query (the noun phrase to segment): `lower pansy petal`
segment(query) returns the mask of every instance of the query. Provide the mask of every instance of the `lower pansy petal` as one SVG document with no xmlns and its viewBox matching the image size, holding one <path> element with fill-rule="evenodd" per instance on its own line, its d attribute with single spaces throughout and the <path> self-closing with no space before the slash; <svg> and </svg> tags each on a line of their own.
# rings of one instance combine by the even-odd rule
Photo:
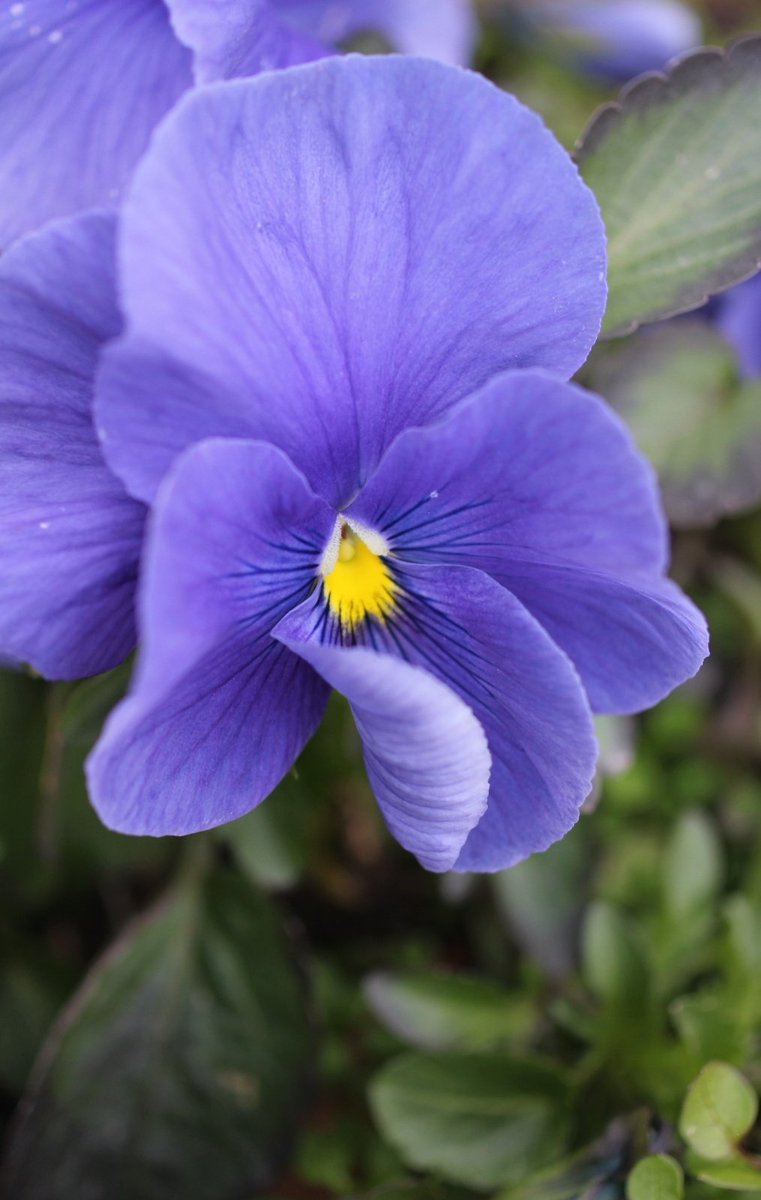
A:
<svg viewBox="0 0 761 1200">
<path fill-rule="evenodd" d="M 485 810 L 489 788 L 490 757 L 484 731 L 468 706 L 431 674 L 398 659 L 362 647 L 350 648 L 324 645 L 309 639 L 313 609 L 309 605 L 284 619 L 274 633 L 349 699 L 362 740 L 369 780 L 391 832 L 428 870 L 445 871 L 454 865 L 467 836 Z"/>
<path fill-rule="evenodd" d="M 144 507 L 131 499 L 105 465 L 92 420 L 93 389 L 99 349 L 119 328 L 114 279 L 114 222 L 105 215 L 89 215 L 62 222 L 15 244 L 0 263 L 0 652 L 29 663 L 49 678 L 74 678 L 101 672 L 118 664 L 134 648 L 134 593 L 144 520 Z"/>
<path fill-rule="evenodd" d="M 605 713 L 635 713 L 652 706 L 697 672 L 708 653 L 708 631 L 704 617 L 677 587 L 668 580 L 646 577 L 622 577 L 565 563 L 515 561 L 498 577 L 525 605 L 572 660 L 581 677 L 594 711 Z"/>
<path fill-rule="evenodd" d="M 124 832 L 160 835 L 189 833 L 233 819 L 255 806 L 277 785 L 319 723 L 329 689 L 313 669 L 270 636 L 276 622 L 309 594 L 334 517 L 281 452 L 265 444 L 216 440 L 200 443 L 185 455 L 165 483 L 155 509 L 145 555 L 140 600 L 142 648 L 132 692 L 112 716 L 88 766 L 91 797 L 105 824 Z"/>
<path fill-rule="evenodd" d="M 466 842 L 464 855 L 484 822 L 499 829 L 499 838 L 485 850 L 468 854 L 465 870 L 497 870 L 548 846 L 571 828 L 590 789 L 597 753 L 590 710 L 583 688 L 569 660 L 517 599 L 487 575 L 469 568 L 418 566 L 388 559 L 392 578 L 381 617 L 369 616 L 352 628 L 343 627 L 321 592 L 308 599 L 301 613 L 301 640 L 323 645 L 339 642 L 361 644 L 376 653 L 394 655 L 438 678 L 470 708 L 485 731 L 493 762 L 487 811 Z"/>
<path fill-rule="evenodd" d="M 88 763 L 89 792 L 100 817 L 107 826 L 122 833 L 157 836 L 189 834 L 230 821 L 250 811 L 276 787 L 320 722 L 329 690 L 311 668 L 270 637 L 268 631 L 257 636 L 229 637 L 211 648 L 159 700 L 145 694 L 140 687 L 116 709 Z"/>
</svg>

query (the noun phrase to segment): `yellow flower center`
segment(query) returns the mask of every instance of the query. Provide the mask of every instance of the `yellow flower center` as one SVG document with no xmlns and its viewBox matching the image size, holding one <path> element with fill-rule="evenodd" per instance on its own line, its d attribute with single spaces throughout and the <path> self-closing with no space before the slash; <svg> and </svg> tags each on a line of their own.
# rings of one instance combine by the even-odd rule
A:
<svg viewBox="0 0 761 1200">
<path fill-rule="evenodd" d="M 337 546 L 327 553 L 328 562 L 323 572 L 323 586 L 330 609 L 345 631 L 350 631 L 371 616 L 383 623 L 395 607 L 396 585 L 384 557 L 370 548 L 354 529 L 342 521 L 336 530 Z"/>
</svg>

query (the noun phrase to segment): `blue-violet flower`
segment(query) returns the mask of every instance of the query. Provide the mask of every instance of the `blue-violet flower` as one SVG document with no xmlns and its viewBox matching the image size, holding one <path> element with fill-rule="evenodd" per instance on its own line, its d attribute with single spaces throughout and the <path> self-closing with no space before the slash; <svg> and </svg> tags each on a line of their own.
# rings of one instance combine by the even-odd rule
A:
<svg viewBox="0 0 761 1200">
<path fill-rule="evenodd" d="M 236 818 L 269 795 L 318 725 L 331 686 L 348 696 L 362 737 L 370 780 L 392 833 L 430 869 L 495 870 L 548 846 L 572 826 L 590 786 L 596 756 L 591 711 L 632 712 L 654 703 L 697 669 L 707 649 L 702 617 L 664 576 L 668 546 L 654 479 L 620 420 L 599 400 L 564 381 L 582 364 L 598 333 L 604 302 L 604 236 L 597 205 L 568 157 L 532 113 L 475 75 L 421 60 L 348 56 L 200 90 L 183 101 L 155 136 L 124 207 L 120 243 L 125 331 L 101 352 L 95 417 L 106 459 L 136 500 L 125 527 L 152 505 L 138 603 L 141 650 L 130 694 L 112 716 L 88 766 L 91 795 L 106 824 L 129 833 L 183 834 Z M 84 292 L 112 270 L 112 249 L 84 235 L 87 218 L 58 229 L 90 256 L 90 270 L 77 275 Z M 64 385 L 43 364 L 33 386 L 49 397 Z M 26 569 L 21 546 L 4 559 L 2 579 Z M 45 485 L 45 447 L 36 446 L 36 489 Z M 72 576 L 83 549 L 72 529 Z M 15 451 L 23 455 L 30 433 L 20 427 Z"/>
</svg>

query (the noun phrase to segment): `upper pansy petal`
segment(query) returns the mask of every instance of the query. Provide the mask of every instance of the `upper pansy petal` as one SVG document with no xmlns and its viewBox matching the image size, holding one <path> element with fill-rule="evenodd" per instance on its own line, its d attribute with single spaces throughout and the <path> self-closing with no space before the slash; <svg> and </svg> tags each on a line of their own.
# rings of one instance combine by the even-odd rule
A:
<svg viewBox="0 0 761 1200">
<path fill-rule="evenodd" d="M 662 572 L 667 560 L 667 531 L 653 471 L 635 445 L 624 423 L 600 398 L 542 372 L 524 371 L 497 377 L 434 426 L 402 432 L 347 513 L 385 534 L 393 550 L 407 559 L 428 562 L 458 562 L 492 571 L 496 564 L 530 553 L 606 569 Z"/>
<path fill-rule="evenodd" d="M 188 833 L 228 821 L 251 809 L 276 786 L 318 724 L 329 690 L 312 668 L 270 636 L 273 626 L 308 594 L 334 518 L 285 457 L 271 445 L 218 440 L 205 442 L 188 451 L 167 480 L 155 508 L 144 559 L 140 598 L 141 652 L 131 693 L 112 715 L 87 767 L 91 797 L 104 823 L 123 832 L 159 835 Z"/>
<path fill-rule="evenodd" d="M 103 461 L 91 414 L 97 356 L 102 344 L 119 330 L 114 278 L 114 229 L 111 217 L 93 214 L 68 220 L 19 241 L 0 259 L 0 649 L 52 678 L 73 678 L 103 671 L 119 663 L 134 647 L 134 591 L 144 518 L 144 507 L 131 499 Z"/>
<path fill-rule="evenodd" d="M 466 65 L 470 62 L 476 37 L 476 21 L 471 0 L 349 0 L 279 0 L 278 11 L 284 21 L 301 30 L 334 45 L 363 32 L 379 32 L 387 38 L 392 48 L 403 53 L 419 55 L 458 65 Z"/>
<path fill-rule="evenodd" d="M 186 98 L 163 125 L 142 162 L 124 210 L 122 257 L 128 332 L 108 353 L 100 383 L 99 419 L 109 460 L 135 494 L 150 499 L 173 456 L 199 435 L 200 418 L 184 424 L 189 406 L 161 396 L 143 363 L 164 358 L 210 380 L 219 397 L 203 414 L 209 437 L 223 430 L 270 441 L 284 449 L 319 493 L 336 505 L 349 501 L 401 428 L 433 420 L 502 369 L 541 365 L 569 375 L 583 361 L 598 332 L 604 300 L 604 235 L 596 203 L 568 157 L 534 114 L 478 76 L 418 58 L 347 56 L 203 90 Z M 161 447 L 153 442 L 157 422 L 163 430 Z M 142 369 L 129 372 L 134 353 Z"/>
<path fill-rule="evenodd" d="M 366 648 L 324 645 L 309 639 L 313 607 L 309 602 L 285 618 L 275 630 L 275 636 L 312 665 L 330 684 L 348 698 L 361 736 L 369 780 L 391 832 L 428 870 L 445 871 L 454 865 L 466 838 L 485 810 L 489 788 L 490 757 L 483 729 L 467 705 L 446 686 L 418 667 Z"/>
<path fill-rule="evenodd" d="M 0 172 L 3 182 L 0 198 L 0 246 L 49 220 L 97 206 L 114 206 L 155 125 L 192 81 L 190 53 L 174 37 L 163 0 L 124 0 L 68 5 L 59 0 L 26 0 L 20 4 L 5 4 L 0 18 Z"/>
<path fill-rule="evenodd" d="M 282 0 L 227 0 L 223 8 L 207 0 L 166 0 L 178 38 L 193 51 L 195 80 L 201 83 L 257 74 L 261 71 L 279 69 L 315 60 L 332 52 L 309 28 L 299 30 L 283 21 Z"/>
</svg>

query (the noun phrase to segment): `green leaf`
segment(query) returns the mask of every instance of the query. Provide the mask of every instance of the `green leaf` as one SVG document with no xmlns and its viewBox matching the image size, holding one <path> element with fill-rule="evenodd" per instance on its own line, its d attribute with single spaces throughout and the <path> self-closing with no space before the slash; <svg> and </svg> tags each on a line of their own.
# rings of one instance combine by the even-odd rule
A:
<svg viewBox="0 0 761 1200">
<path fill-rule="evenodd" d="M 713 825 L 703 813 L 697 811 L 684 814 L 679 820 L 668 842 L 663 869 L 664 902 L 668 915 L 676 921 L 688 919 L 696 912 L 710 905 L 718 895 L 721 886 L 723 871 L 721 848 Z"/>
<path fill-rule="evenodd" d="M 683 1173 L 678 1163 L 671 1157 L 664 1155 L 654 1155 L 639 1161 L 628 1177 L 626 1195 L 628 1200 L 682 1200 L 684 1189 Z"/>
<path fill-rule="evenodd" d="M 716 1162 L 700 1158 L 696 1155 L 688 1155 L 687 1167 L 694 1176 L 704 1182 L 726 1190 L 734 1190 L 746 1193 L 761 1192 L 761 1169 L 738 1157 Z"/>
<path fill-rule="evenodd" d="M 686 1048 L 692 1052 L 695 1067 L 713 1058 L 737 1061 L 742 1059 L 746 1046 L 748 1034 L 736 1005 L 724 991 L 706 990 L 681 997 L 670 1005 L 669 1013 L 680 1038 Z"/>
<path fill-rule="evenodd" d="M 629 925 L 613 906 L 604 902 L 596 902 L 589 907 L 582 935 L 583 975 L 590 990 L 599 998 L 609 1004 L 640 1009 L 647 989 L 646 973 L 641 954 Z"/>
<path fill-rule="evenodd" d="M 600 203 L 609 238 L 609 302 L 603 330 L 609 337 L 628 332 L 641 322 L 652 321 L 699 306 L 707 296 L 752 275 L 761 260 L 761 37 L 741 40 L 728 53 L 708 49 L 681 60 L 666 76 L 648 74 L 623 90 L 617 103 L 607 105 L 597 114 L 576 148 L 581 171 Z"/>
<path fill-rule="evenodd" d="M 314 831 L 314 800 L 293 776 L 288 776 L 267 800 L 245 816 L 219 829 L 216 835 L 229 844 L 236 861 L 244 874 L 259 886 L 272 890 L 288 889 L 297 883 L 309 859 L 310 836 Z"/>
<path fill-rule="evenodd" d="M 53 956 L 33 943 L 27 946 L 0 947 L 2 967 L 0 974 L 0 1085 L 10 1093 L 23 1091 L 40 1045 L 76 982 L 69 970 L 62 969 Z"/>
<path fill-rule="evenodd" d="M 362 1200 L 469 1200 L 471 1194 L 450 1185 L 432 1181 L 422 1183 L 410 1182 L 394 1183 L 380 1186 L 365 1194 Z M 350 1197 L 346 1197 L 345 1200 L 359 1200 L 355 1193 Z"/>
<path fill-rule="evenodd" d="M 374 1014 L 388 1029 L 415 1046 L 425 1049 L 459 1049 L 478 1050 L 500 1045 L 526 1035 L 533 1021 L 533 1010 L 527 999 L 493 982 L 474 977 L 426 973 L 389 974 L 378 972 L 365 981 L 365 996 Z"/>
<path fill-rule="evenodd" d="M 741 1073 L 727 1063 L 713 1062 L 705 1066 L 689 1089 L 680 1118 L 680 1132 L 692 1150 L 702 1158 L 712 1161 L 728 1158 L 734 1154 L 737 1146 L 753 1125 L 758 1111 L 758 1100 L 752 1087 Z"/>
<path fill-rule="evenodd" d="M 657 470 L 666 511 L 671 523 L 679 527 L 712 526 L 719 518 L 752 508 L 761 497 L 761 383 L 740 381 L 734 353 L 718 332 L 702 319 L 695 318 L 644 331 L 600 356 L 591 365 L 589 381 L 626 420 L 639 446 Z"/>
<path fill-rule="evenodd" d="M 510 869 L 495 874 L 492 879 L 496 902 L 501 916 L 522 948 L 553 978 L 563 978 L 574 967 L 575 933 L 589 875 L 589 848 L 588 831 L 581 821 L 567 836 L 544 852 L 536 855 Z"/>
<path fill-rule="evenodd" d="M 565 1084 L 558 1075 L 541 1065 L 498 1057 L 457 1054 L 424 1055 L 412 1053 L 394 1060 L 379 1073 L 371 1087 L 370 1100 L 379 1128 L 411 1167 L 430 1170 L 461 1183 L 481 1189 L 516 1183 L 555 1160 L 566 1149 L 567 1123 L 564 1110 Z"/>
<path fill-rule="evenodd" d="M 301 1118 L 312 1058 L 312 1038 L 300 979 L 273 909 L 239 877 L 221 870 L 192 885 L 186 881 L 97 964 L 51 1036 L 41 1058 L 38 1075 L 23 1105 L 24 1117 L 16 1130 L 8 1158 L 9 1190 L 16 1200 L 59 1200 L 116 1195 L 161 1200 L 175 1195 L 187 1200 L 236 1200 L 270 1185 L 281 1167 Z"/>
</svg>

